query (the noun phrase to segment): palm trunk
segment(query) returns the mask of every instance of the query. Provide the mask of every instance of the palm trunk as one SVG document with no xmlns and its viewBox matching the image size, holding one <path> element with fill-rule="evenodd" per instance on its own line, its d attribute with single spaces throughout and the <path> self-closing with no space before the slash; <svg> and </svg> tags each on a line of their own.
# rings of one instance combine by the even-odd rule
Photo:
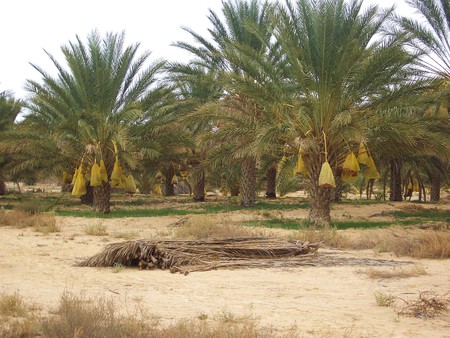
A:
<svg viewBox="0 0 450 338">
<path fill-rule="evenodd" d="M 399 161 L 397 160 L 392 160 L 391 163 L 391 172 L 390 179 L 391 177 L 390 186 L 390 201 L 401 201 L 403 200 L 402 195 L 402 190 L 401 169 L 401 165 Z"/>
<path fill-rule="evenodd" d="M 203 170 L 199 170 L 198 172 L 197 170 L 193 176 L 193 200 L 197 202 L 204 202 L 205 200 L 205 174 Z"/>
<path fill-rule="evenodd" d="M 318 188 L 318 180 L 315 180 L 312 185 L 310 189 L 310 201 L 309 222 L 312 227 L 323 228 L 329 226 L 331 222 L 331 217 L 330 213 L 331 209 L 331 205 L 332 189 L 328 188 Z"/>
<path fill-rule="evenodd" d="M 89 180 L 86 184 L 86 189 L 87 191 L 85 195 L 80 196 L 80 200 L 82 204 L 91 205 L 93 205 L 94 201 L 94 188 L 91 186 Z"/>
<path fill-rule="evenodd" d="M 164 194 L 165 192 L 165 196 L 175 196 L 174 188 L 174 184 L 172 184 L 172 179 L 175 174 L 175 171 L 172 165 L 168 165 L 170 166 L 165 167 L 163 173 L 163 174 L 165 178 L 165 183 L 164 188 L 165 186 Z"/>
<path fill-rule="evenodd" d="M 266 198 L 273 199 L 277 198 L 276 197 L 276 184 L 277 170 L 277 166 L 273 166 L 268 169 L 267 174 Z"/>
<path fill-rule="evenodd" d="M 109 214 L 110 212 L 110 205 L 111 187 L 109 182 L 105 183 L 104 181 L 101 186 L 96 187 L 92 190 L 94 190 L 93 198 L 94 196 L 94 211 L 102 212 L 105 214 Z"/>
<path fill-rule="evenodd" d="M 6 191 L 6 186 L 5 182 L 1 181 L 0 182 L 0 196 L 3 195 L 5 195 Z"/>
<path fill-rule="evenodd" d="M 436 175 L 430 172 L 429 177 L 431 185 L 430 197 L 430 201 L 435 202 L 440 200 L 440 196 L 441 180 L 439 175 Z"/>
<path fill-rule="evenodd" d="M 240 192 L 240 189 L 239 184 L 231 184 L 229 188 L 230 188 L 230 196 L 238 196 Z"/>
<path fill-rule="evenodd" d="M 369 200 L 370 200 L 373 193 L 373 191 L 374 179 L 369 179 L 367 183 L 366 190 L 366 199 Z"/>
<path fill-rule="evenodd" d="M 241 188 L 240 186 L 241 194 L 241 206 L 246 207 L 250 207 L 254 206 L 256 199 L 256 159 L 251 157 L 247 157 L 242 160 L 241 165 L 241 174 L 242 172 L 241 181 Z"/>
<path fill-rule="evenodd" d="M 341 175 L 342 173 L 342 169 L 340 168 L 338 168 L 335 175 L 335 180 L 336 186 L 332 191 L 332 200 L 334 203 L 338 203 L 342 201 L 343 182 L 342 179 Z"/>
</svg>

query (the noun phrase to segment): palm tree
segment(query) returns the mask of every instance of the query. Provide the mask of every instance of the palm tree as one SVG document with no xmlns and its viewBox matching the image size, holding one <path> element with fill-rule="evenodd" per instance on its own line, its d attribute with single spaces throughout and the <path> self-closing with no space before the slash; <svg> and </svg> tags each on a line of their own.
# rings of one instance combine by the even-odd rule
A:
<svg viewBox="0 0 450 338">
<path fill-rule="evenodd" d="M 318 185 L 322 164 L 327 161 L 335 173 L 349 151 L 354 150 L 356 145 L 365 138 L 369 126 L 366 121 L 369 116 L 389 106 L 396 106 L 407 94 L 416 90 L 417 85 L 413 81 L 407 86 L 400 86 L 414 74 L 409 67 L 415 56 L 404 52 L 404 41 L 401 36 L 382 40 L 377 39 L 388 19 L 392 17 L 393 9 L 381 10 L 376 6 L 370 6 L 363 11 L 361 1 L 330 0 L 326 1 L 298 0 L 294 3 L 287 1 L 285 7 L 279 9 L 277 17 L 276 38 L 288 63 L 286 86 L 292 94 L 290 101 L 278 103 L 293 106 L 284 119 L 295 129 L 303 152 L 303 157 L 308 173 L 311 207 L 308 219 L 312 225 L 321 226 L 330 224 L 331 189 L 326 185 L 322 187 Z"/>
<path fill-rule="evenodd" d="M 435 89 L 440 95 L 436 105 L 435 114 L 440 117 L 442 123 L 448 125 L 449 120 L 450 90 L 448 84 L 450 80 L 450 2 L 447 0 L 408 0 L 407 2 L 411 7 L 415 9 L 420 16 L 419 18 L 398 17 L 397 21 L 402 29 L 399 33 L 402 34 L 405 32 L 412 38 L 410 46 L 422 56 L 419 60 L 419 67 L 425 71 L 425 76 L 435 80 L 436 85 Z M 430 168 L 427 170 L 431 183 L 433 200 L 438 200 L 441 181 L 446 177 L 446 173 L 448 169 L 448 160 L 437 156 L 427 163 L 439 164 L 440 168 Z"/>
<path fill-rule="evenodd" d="M 194 142 L 195 146 L 188 150 L 185 161 L 181 166 L 185 169 L 190 168 L 192 183 L 193 200 L 197 202 L 203 202 L 205 198 L 206 170 L 204 160 L 208 152 L 208 147 L 202 147 L 199 141 L 205 134 L 211 133 L 211 125 L 208 120 L 206 123 L 199 123 L 198 119 L 189 118 L 190 114 L 210 101 L 216 100 L 220 98 L 222 90 L 217 81 L 215 73 L 202 66 L 191 63 L 186 64 L 178 63 L 172 63 L 169 67 L 169 79 L 175 86 L 178 96 L 178 101 L 177 118 L 179 130 L 183 130 L 188 133 Z"/>
<path fill-rule="evenodd" d="M 267 36 L 271 34 L 270 26 L 269 13 L 272 6 L 267 2 L 260 3 L 255 0 L 249 1 L 235 1 L 223 2 L 222 12 L 224 20 L 222 21 L 215 12 L 211 11 L 208 17 L 213 27 L 209 30 L 212 40 L 211 42 L 189 29 L 185 29 L 195 38 L 199 47 L 183 42 L 174 44 L 196 55 L 194 62 L 201 65 L 217 75 L 218 80 L 223 90 L 223 98 L 210 105 L 205 106 L 201 111 L 205 115 L 208 108 L 210 112 L 215 109 L 211 116 L 203 115 L 215 119 L 210 121 L 220 126 L 215 132 L 216 139 L 227 136 L 226 142 L 214 143 L 217 147 L 213 153 L 216 158 L 209 162 L 223 163 L 225 157 L 232 158 L 239 163 L 242 171 L 241 180 L 241 205 L 249 207 L 254 205 L 256 197 L 256 173 L 258 157 L 253 147 L 257 128 L 257 120 L 265 115 L 251 97 L 242 95 L 234 84 L 233 78 L 245 78 L 246 71 L 239 59 L 239 50 L 236 45 L 253 50 L 255 54 L 265 54 L 267 47 L 261 38 L 268 39 Z M 248 123 L 243 127 L 242 122 Z"/>
<path fill-rule="evenodd" d="M 28 107 L 31 113 L 25 117 L 27 122 L 46 127 L 46 136 L 54 139 L 57 146 L 54 150 L 55 156 L 68 157 L 67 171 L 83 163 L 89 167 L 94 162 L 104 160 L 108 176 L 110 178 L 116 158 L 131 169 L 136 163 L 130 133 L 131 125 L 140 121 L 143 115 L 142 104 L 156 80 L 156 76 L 165 64 L 162 60 L 145 67 L 150 53 L 138 54 L 139 43 L 125 47 L 125 33 L 117 34 L 109 33 L 103 38 L 96 32 L 92 32 L 85 43 L 77 36 L 75 41 L 61 48 L 66 64 L 61 64 L 51 54 L 47 53 L 56 69 L 58 75 L 54 77 L 38 66 L 32 65 L 42 75 L 42 83 L 28 79 L 27 88 L 32 95 Z M 110 213 L 110 181 L 94 188 L 94 206 L 101 212 Z"/>
<path fill-rule="evenodd" d="M 5 134 L 13 128 L 14 121 L 22 109 L 23 104 L 20 100 L 16 100 L 10 92 L 4 91 L 0 93 L 0 140 L 3 144 L 5 136 Z M 5 174 L 4 169 L 5 167 L 11 159 L 11 154 L 2 147 L 0 150 L 0 195 L 4 195 L 6 186 L 4 181 L 5 179 Z"/>
</svg>

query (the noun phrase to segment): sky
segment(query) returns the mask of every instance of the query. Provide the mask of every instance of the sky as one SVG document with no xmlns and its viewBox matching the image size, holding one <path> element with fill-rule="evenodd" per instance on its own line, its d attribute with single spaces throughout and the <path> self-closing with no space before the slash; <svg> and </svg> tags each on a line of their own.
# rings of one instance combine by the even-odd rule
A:
<svg viewBox="0 0 450 338">
<path fill-rule="evenodd" d="M 161 58 L 171 61 L 188 61 L 190 55 L 179 48 L 170 45 L 177 41 L 192 41 L 191 36 L 181 28 L 188 27 L 203 35 L 207 35 L 209 8 L 220 14 L 222 0 L 130 0 L 126 1 L 110 0 L 11 0 L 1 3 L 0 36 L 0 91 L 11 91 L 15 98 L 25 99 L 27 94 L 24 88 L 27 79 L 40 81 L 40 75 L 29 63 L 35 64 L 50 73 L 55 69 L 45 51 L 53 55 L 60 63 L 64 61 L 60 53 L 61 46 L 75 40 L 77 35 L 84 41 L 89 33 L 96 29 L 102 36 L 108 32 L 120 33 L 125 30 L 125 45 L 140 43 L 139 52 L 151 51 L 151 62 Z M 383 7 L 389 6 L 395 3 L 398 8 L 404 9 L 403 0 L 369 0 L 378 3 Z"/>
</svg>

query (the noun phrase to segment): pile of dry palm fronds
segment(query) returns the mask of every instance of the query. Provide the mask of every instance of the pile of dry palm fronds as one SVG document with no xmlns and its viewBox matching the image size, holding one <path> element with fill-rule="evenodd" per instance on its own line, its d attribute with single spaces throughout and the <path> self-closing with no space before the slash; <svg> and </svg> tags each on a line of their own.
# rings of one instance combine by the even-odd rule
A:
<svg viewBox="0 0 450 338">
<path fill-rule="evenodd" d="M 170 240 L 149 240 L 145 239 L 108 244 L 102 252 L 77 264 L 78 266 L 103 267 L 118 265 L 129 266 L 138 266 L 142 269 L 168 269 L 172 272 L 178 272 L 186 274 L 192 271 L 204 271 L 221 268 L 258 267 L 283 266 L 295 266 L 301 263 L 301 257 L 309 257 L 317 251 L 320 243 L 313 243 L 271 238 L 231 238 L 227 239 L 198 241 Z"/>
</svg>

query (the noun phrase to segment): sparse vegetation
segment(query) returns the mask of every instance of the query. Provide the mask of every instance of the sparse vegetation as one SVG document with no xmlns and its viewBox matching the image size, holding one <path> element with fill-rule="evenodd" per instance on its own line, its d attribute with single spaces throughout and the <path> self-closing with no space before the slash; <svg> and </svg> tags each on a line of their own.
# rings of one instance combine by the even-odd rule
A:
<svg viewBox="0 0 450 338">
<path fill-rule="evenodd" d="M 100 223 L 93 225 L 87 225 L 85 228 L 85 232 L 87 235 L 96 236 L 107 236 L 108 234 L 106 226 Z"/>
<path fill-rule="evenodd" d="M 387 307 L 391 306 L 395 301 L 397 299 L 394 296 L 386 293 L 380 292 L 375 292 L 374 295 L 376 302 L 378 306 Z"/>
<path fill-rule="evenodd" d="M 207 217 L 198 215 L 193 215 L 188 218 L 180 227 L 175 230 L 174 235 L 175 238 L 190 238 L 195 239 L 218 238 L 248 237 L 256 237 L 264 235 L 263 231 L 241 226 L 235 224 L 231 224 L 226 218 Z"/>
<path fill-rule="evenodd" d="M 27 306 L 23 298 L 16 292 L 16 293 L 10 295 L 6 294 L 0 294 L 0 316 L 20 317 L 24 316 L 27 312 Z"/>
<path fill-rule="evenodd" d="M 40 232 L 46 233 L 55 232 L 59 232 L 60 230 L 59 226 L 56 225 L 56 221 L 54 215 L 49 213 L 28 213 L 23 211 L 17 210 L 13 210 L 9 211 L 0 211 L 0 226 L 11 226 L 19 229 L 32 227 L 35 231 Z"/>
<path fill-rule="evenodd" d="M 137 308 L 132 314 L 122 315 L 114 301 L 100 298 L 96 299 L 89 299 L 66 292 L 61 296 L 58 308 L 53 311 L 49 315 L 39 316 L 30 313 L 20 296 L 13 296 L 15 305 L 10 305 L 9 296 L 7 308 L 17 313 L 16 307 L 18 298 L 21 308 L 20 315 L 25 317 L 20 321 L 3 321 L 0 327 L 0 333 L 2 337 L 23 337 L 42 336 L 50 338 L 69 337 L 89 338 L 94 337 L 160 337 L 164 338 L 179 337 L 194 337 L 199 338 L 216 337 L 220 338 L 233 337 L 241 337 L 245 338 L 258 337 L 267 338 L 279 336 L 276 331 L 269 327 L 261 327 L 253 317 L 246 315 L 241 317 L 226 310 L 210 315 L 202 313 L 195 318 L 182 320 L 170 325 L 164 325 L 154 316 L 145 309 Z M 298 333 L 293 329 L 288 332 L 288 337 L 298 337 Z M 6 296 L 1 296 L 0 303 L 1 304 Z M 3 317 L 6 314 L 0 313 Z"/>
<path fill-rule="evenodd" d="M 123 231 L 119 232 L 112 234 L 112 237 L 117 238 L 129 240 L 134 239 L 139 237 L 139 233 L 136 231 Z"/>
<path fill-rule="evenodd" d="M 413 266 L 402 267 L 382 268 L 378 268 L 370 267 L 364 271 L 368 277 L 376 279 L 399 278 L 404 278 L 415 277 L 428 274 L 423 266 L 419 265 L 411 265 Z"/>
</svg>

